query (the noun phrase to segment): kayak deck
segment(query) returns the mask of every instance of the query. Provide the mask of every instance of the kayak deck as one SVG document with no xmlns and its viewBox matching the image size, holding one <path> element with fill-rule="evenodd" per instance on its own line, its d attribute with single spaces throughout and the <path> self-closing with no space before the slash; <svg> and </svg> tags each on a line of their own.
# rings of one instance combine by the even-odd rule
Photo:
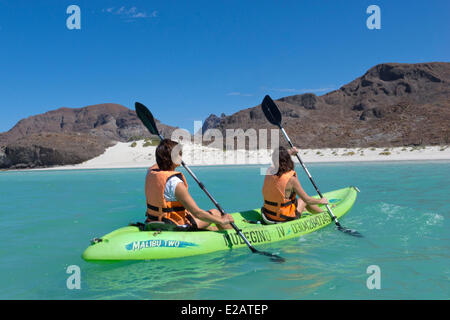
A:
<svg viewBox="0 0 450 320">
<path fill-rule="evenodd" d="M 82 256 L 85 261 L 143 260 L 164 259 L 190 256 L 209 253 L 232 248 L 246 247 L 245 241 L 232 229 L 221 231 L 141 231 L 135 226 L 126 226 L 118 229 L 100 238 L 99 242 L 92 243 L 84 252 Z M 270 243 L 293 238 L 315 231 L 331 223 L 331 218 L 326 211 L 318 214 L 304 213 L 300 219 L 283 223 L 270 225 L 263 225 L 260 209 L 255 209 L 232 214 L 236 224 L 252 245 Z M 339 218 L 349 211 L 356 200 L 357 192 L 356 187 L 348 187 L 323 194 L 329 201 L 330 205 L 336 205 L 332 209 L 335 216 Z"/>
</svg>

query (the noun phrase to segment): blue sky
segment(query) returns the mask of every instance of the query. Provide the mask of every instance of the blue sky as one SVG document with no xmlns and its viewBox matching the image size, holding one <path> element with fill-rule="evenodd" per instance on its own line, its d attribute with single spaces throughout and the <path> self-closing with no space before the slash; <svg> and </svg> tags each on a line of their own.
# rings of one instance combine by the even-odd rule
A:
<svg viewBox="0 0 450 320">
<path fill-rule="evenodd" d="M 259 104 L 266 93 L 275 98 L 306 92 L 313 92 L 320 95 L 337 88 L 359 76 L 376 64 L 386 62 L 409 62 L 450 61 L 448 16 L 450 1 L 363 1 L 276 1 L 254 0 L 224 1 L 136 1 L 84 1 L 78 0 L 8 1 L 0 0 L 0 131 L 7 131 L 21 118 L 62 107 L 77 107 L 106 102 L 120 103 L 132 109 L 136 100 L 147 105 L 155 115 L 165 123 L 192 130 L 193 120 L 204 120 L 210 113 L 229 114 Z M 381 8 L 381 30 L 369 30 L 366 26 L 366 8 L 373 3 Z M 67 6 L 77 4 L 81 10 L 81 30 L 70 30 L 66 28 Z"/>
</svg>

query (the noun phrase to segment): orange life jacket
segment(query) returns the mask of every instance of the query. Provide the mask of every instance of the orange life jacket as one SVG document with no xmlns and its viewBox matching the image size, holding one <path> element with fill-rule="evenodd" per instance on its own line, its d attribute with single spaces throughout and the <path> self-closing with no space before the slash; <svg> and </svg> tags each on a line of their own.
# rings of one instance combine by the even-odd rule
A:
<svg viewBox="0 0 450 320">
<path fill-rule="evenodd" d="M 168 179 L 173 176 L 178 176 L 188 188 L 188 185 L 184 176 L 181 172 L 173 171 L 166 171 L 160 170 L 156 163 L 148 171 L 146 178 L 145 191 L 147 202 L 147 210 L 146 214 L 147 218 L 146 222 L 153 221 L 162 221 L 168 223 L 173 223 L 179 225 L 183 225 L 185 224 L 192 225 L 192 217 L 190 215 L 179 201 L 166 201 L 164 195 L 165 186 Z"/>
<path fill-rule="evenodd" d="M 292 192 L 289 198 L 285 198 L 285 192 L 286 186 L 290 178 L 296 175 L 296 171 L 292 170 L 285 173 L 280 176 L 267 174 L 265 177 L 263 188 L 264 205 L 262 211 L 268 219 L 275 221 L 286 221 L 293 220 L 299 217 L 296 211 L 297 204 L 295 192 Z"/>
</svg>

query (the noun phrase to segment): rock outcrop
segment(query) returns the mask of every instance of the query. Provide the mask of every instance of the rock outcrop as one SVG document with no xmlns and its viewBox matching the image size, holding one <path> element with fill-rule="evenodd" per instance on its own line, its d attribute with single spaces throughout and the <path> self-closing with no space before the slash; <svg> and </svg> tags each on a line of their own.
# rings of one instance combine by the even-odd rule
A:
<svg viewBox="0 0 450 320">
<path fill-rule="evenodd" d="M 283 115 L 283 125 L 294 142 L 302 148 L 349 147 L 372 147 L 450 144 L 450 63 L 430 63 L 408 64 L 390 63 L 377 65 L 369 70 L 362 76 L 336 90 L 321 96 L 309 93 L 281 98 L 276 101 Z M 225 129 L 253 129 L 275 128 L 267 122 L 259 105 L 222 118 L 218 124 L 209 128 L 219 129 L 225 137 Z M 280 137 L 280 143 L 284 143 L 284 139 Z"/>
<path fill-rule="evenodd" d="M 115 141 L 127 141 L 145 138 L 152 136 L 137 117 L 135 112 L 121 105 L 108 103 L 72 109 L 68 108 L 61 108 L 21 120 L 9 131 L 0 134 L 0 168 L 29 168 L 80 163 L 102 154 L 108 146 L 113 145 Z M 175 128 L 163 124 L 156 120 L 159 129 L 164 136 L 170 136 Z"/>
<path fill-rule="evenodd" d="M 202 133 L 203 133 L 207 132 L 205 131 L 211 128 L 216 128 L 219 124 L 222 119 L 227 116 L 223 113 L 222 113 L 220 117 L 216 116 L 215 114 L 211 114 L 203 123 L 202 128 Z"/>
<path fill-rule="evenodd" d="M 58 165 L 70 165 L 83 162 L 98 156 L 104 152 L 105 148 L 114 145 L 110 140 L 86 134 L 76 133 L 46 133 L 44 132 L 23 137 L 10 144 L 4 148 L 4 154 L 8 161 L 2 165 L 12 169 L 47 167 Z"/>
<path fill-rule="evenodd" d="M 151 136 L 133 111 L 119 104 L 107 103 L 78 108 L 61 108 L 20 120 L 12 129 L 7 132 L 0 134 L 0 145 L 6 145 L 26 136 L 36 133 L 48 132 L 63 133 L 81 133 L 90 135 L 115 141 L 127 141 L 136 137 L 149 137 Z M 162 124 L 157 120 L 158 127 L 164 135 L 170 135 L 175 128 Z"/>
</svg>

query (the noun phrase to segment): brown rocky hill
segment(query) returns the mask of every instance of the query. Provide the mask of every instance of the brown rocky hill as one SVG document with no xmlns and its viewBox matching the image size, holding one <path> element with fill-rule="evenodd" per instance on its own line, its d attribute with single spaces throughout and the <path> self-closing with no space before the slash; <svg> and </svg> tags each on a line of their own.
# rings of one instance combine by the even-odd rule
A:
<svg viewBox="0 0 450 320">
<path fill-rule="evenodd" d="M 78 108 L 62 108 L 26 118 L 19 121 L 10 131 L 0 134 L 0 168 L 25 168 L 79 163 L 97 156 L 104 152 L 105 148 L 113 144 L 113 141 L 127 141 L 151 136 L 133 111 L 121 105 L 108 103 Z M 165 137 L 170 135 L 175 128 L 163 124 L 156 120 L 159 129 Z"/>
<path fill-rule="evenodd" d="M 434 62 L 414 64 L 387 63 L 378 65 L 370 69 L 362 76 L 336 90 L 321 96 L 310 93 L 285 97 L 276 101 L 283 115 L 283 125 L 294 143 L 302 148 L 394 146 L 450 144 L 450 63 Z M 225 129 L 274 128 L 265 118 L 260 105 L 223 117 L 211 117 L 213 126 L 204 126 L 203 130 L 214 128 L 221 130 L 225 137 Z M 284 139 L 280 137 L 280 143 L 284 143 Z"/>
<path fill-rule="evenodd" d="M 135 137 L 151 137 L 147 129 L 142 125 L 135 112 L 119 104 L 107 103 L 103 104 L 93 105 L 80 108 L 61 108 L 20 120 L 12 129 L 7 132 L 0 134 L 0 146 L 6 145 L 26 136 L 36 133 L 48 132 L 63 133 L 82 133 L 108 139 L 114 141 L 127 141 Z M 164 135 L 171 133 L 174 128 L 160 123 L 161 122 L 157 121 L 158 127 Z"/>
</svg>

